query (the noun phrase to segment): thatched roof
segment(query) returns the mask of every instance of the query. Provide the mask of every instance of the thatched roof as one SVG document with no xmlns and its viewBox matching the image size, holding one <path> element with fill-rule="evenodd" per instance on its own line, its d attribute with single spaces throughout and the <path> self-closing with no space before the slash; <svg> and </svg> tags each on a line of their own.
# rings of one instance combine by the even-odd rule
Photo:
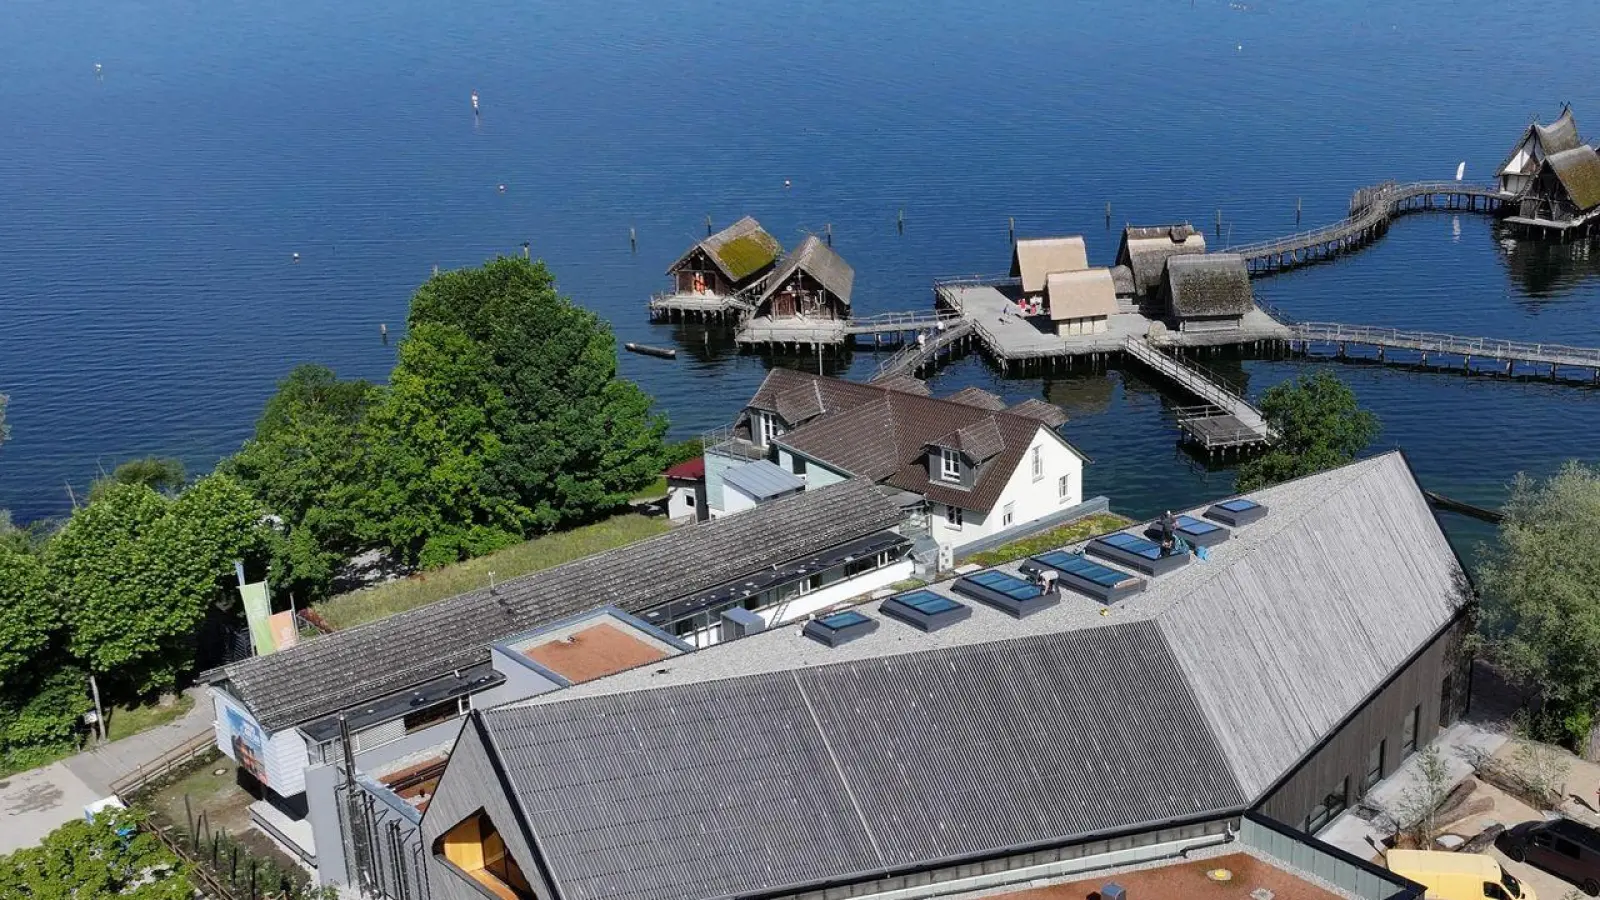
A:
<svg viewBox="0 0 1600 900">
<path fill-rule="evenodd" d="M 1592 146 L 1581 145 L 1572 149 L 1551 155 L 1544 162 L 1566 191 L 1571 201 L 1582 211 L 1586 212 L 1600 205 L 1600 156 Z"/>
<path fill-rule="evenodd" d="M 1203 254 L 1206 250 L 1205 237 L 1190 225 L 1184 224 L 1153 226 L 1127 226 L 1124 230 L 1116 261 L 1117 265 L 1129 267 L 1133 275 L 1135 294 L 1142 296 L 1151 294 L 1161 285 L 1163 269 L 1169 257 L 1182 254 Z"/>
<path fill-rule="evenodd" d="M 1015 242 L 1011 265 L 1010 276 L 1022 278 L 1023 290 L 1028 293 L 1036 293 L 1045 290 L 1047 277 L 1050 273 L 1079 271 L 1088 267 L 1085 240 L 1080 236 L 1061 237 L 1020 239 Z"/>
<path fill-rule="evenodd" d="M 772 265 L 783 251 L 778 240 L 765 231 L 753 217 L 745 216 L 726 228 L 697 243 L 669 267 L 668 274 L 673 274 L 698 250 L 703 250 L 729 281 L 738 282 Z"/>
<path fill-rule="evenodd" d="M 1172 314 L 1178 318 L 1242 316 L 1253 308 L 1254 304 L 1247 266 L 1242 257 L 1236 254 L 1177 255 L 1168 260 L 1163 281 L 1163 291 Z"/>
<path fill-rule="evenodd" d="M 1094 268 L 1077 272 L 1053 273 L 1047 279 L 1047 296 L 1051 319 L 1057 321 L 1108 316 L 1117 312 L 1115 283 L 1110 270 L 1106 268 Z"/>
<path fill-rule="evenodd" d="M 1570 107 L 1564 107 L 1559 117 L 1548 126 L 1542 125 L 1536 120 L 1530 123 L 1498 170 L 1500 175 L 1530 175 L 1536 173 L 1543 161 L 1550 156 L 1576 148 L 1582 143 Z"/>
<path fill-rule="evenodd" d="M 1117 296 L 1132 296 L 1135 292 L 1135 282 L 1131 268 L 1125 265 L 1117 265 L 1110 269 Z"/>
<path fill-rule="evenodd" d="M 992 411 L 998 411 L 1006 408 L 1006 402 L 997 395 L 983 389 L 975 387 L 967 387 L 949 396 L 945 400 Z"/>
<path fill-rule="evenodd" d="M 757 305 L 764 303 L 798 272 L 803 271 L 844 304 L 850 305 L 854 274 L 853 268 L 820 239 L 810 234 L 794 251 L 785 256 L 771 277 Z"/>
</svg>

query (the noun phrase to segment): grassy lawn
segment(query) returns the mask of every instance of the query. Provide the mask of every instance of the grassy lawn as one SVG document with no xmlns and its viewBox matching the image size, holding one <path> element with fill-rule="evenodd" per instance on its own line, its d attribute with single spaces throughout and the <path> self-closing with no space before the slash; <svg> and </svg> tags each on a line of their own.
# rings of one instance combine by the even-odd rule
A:
<svg viewBox="0 0 1600 900">
<path fill-rule="evenodd" d="M 658 476 L 652 483 L 634 494 L 633 499 L 639 501 L 658 500 L 666 497 L 668 493 L 668 486 L 665 476 Z"/>
<path fill-rule="evenodd" d="M 314 607 L 334 629 L 347 628 L 487 586 L 492 571 L 497 582 L 560 565 L 582 557 L 633 543 L 665 532 L 671 527 L 665 518 L 626 513 L 593 524 L 536 538 L 486 556 L 382 585 L 340 595 Z"/>
<path fill-rule="evenodd" d="M 1132 524 L 1132 520 L 1113 514 L 1108 513 L 1093 515 L 1087 518 L 971 556 L 964 561 L 986 567 L 992 566 L 1048 551 Z"/>
<path fill-rule="evenodd" d="M 163 707 L 156 703 L 139 706 L 118 706 L 108 710 L 107 725 L 108 740 L 117 740 L 170 722 L 182 716 L 192 708 L 193 700 L 189 695 L 180 694 L 171 706 Z"/>
</svg>

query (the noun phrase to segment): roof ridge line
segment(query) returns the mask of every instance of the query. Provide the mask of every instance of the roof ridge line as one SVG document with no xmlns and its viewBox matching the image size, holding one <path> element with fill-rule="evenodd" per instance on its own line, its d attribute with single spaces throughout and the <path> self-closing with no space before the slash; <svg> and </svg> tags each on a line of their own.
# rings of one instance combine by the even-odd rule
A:
<svg viewBox="0 0 1600 900">
<path fill-rule="evenodd" d="M 799 677 L 799 669 L 791 669 L 790 673 L 792 678 L 832 765 L 848 798 L 860 824 L 880 865 L 887 866 L 888 862 L 880 848 L 877 839 L 866 818 L 849 780 L 840 764 L 834 749 L 807 693 Z"/>
</svg>

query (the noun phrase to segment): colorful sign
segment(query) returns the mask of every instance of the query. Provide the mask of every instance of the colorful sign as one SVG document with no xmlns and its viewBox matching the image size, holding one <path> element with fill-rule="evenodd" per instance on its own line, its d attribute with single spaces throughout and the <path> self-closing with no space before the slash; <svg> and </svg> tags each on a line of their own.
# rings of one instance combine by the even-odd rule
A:
<svg viewBox="0 0 1600 900">
<path fill-rule="evenodd" d="M 270 616 L 270 627 L 276 649 L 283 650 L 297 645 L 299 635 L 298 628 L 293 611 L 285 611 L 275 613 Z"/>
<path fill-rule="evenodd" d="M 228 707 L 226 717 L 231 739 L 232 756 L 239 766 L 249 772 L 263 785 L 269 785 L 266 766 L 266 742 L 264 734 L 258 724 L 237 710 Z"/>
</svg>

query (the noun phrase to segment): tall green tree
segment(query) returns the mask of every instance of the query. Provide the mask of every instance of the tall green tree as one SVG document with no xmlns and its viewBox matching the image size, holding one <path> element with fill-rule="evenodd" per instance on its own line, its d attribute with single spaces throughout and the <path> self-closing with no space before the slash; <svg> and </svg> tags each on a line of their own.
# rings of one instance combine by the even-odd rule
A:
<svg viewBox="0 0 1600 900">
<path fill-rule="evenodd" d="M 65 620 L 55 598 L 50 595 L 44 564 L 34 555 L 0 544 L 0 690 L 33 680 L 31 671 L 64 630 Z"/>
<path fill-rule="evenodd" d="M 427 568 L 497 549 L 517 541 L 534 519 L 511 495 L 497 490 L 493 476 L 507 449 L 493 424 L 505 416 L 507 403 L 480 346 L 457 327 L 431 322 L 413 324 L 399 348 L 399 358 L 386 393 L 368 415 L 361 430 L 362 476 L 368 485 L 358 506 L 370 536 Z"/>
<path fill-rule="evenodd" d="M 45 549 L 47 572 L 58 603 L 66 610 L 71 632 L 70 650 L 92 670 L 136 695 L 171 689 L 194 662 L 196 631 L 211 604 L 222 598 L 222 587 L 236 559 L 262 552 L 265 544 L 261 509 L 240 484 L 228 476 L 213 475 L 200 480 L 175 499 L 168 499 L 143 484 L 108 486 L 101 498 L 79 509 Z"/>
<path fill-rule="evenodd" d="M 184 864 L 151 833 L 135 828 L 141 814 L 128 810 L 103 811 L 91 822 L 76 818 L 47 835 L 39 846 L 25 848 L 0 857 L 0 896 L 20 900 L 190 900 L 195 891 Z"/>
<path fill-rule="evenodd" d="M 408 323 L 411 330 L 430 323 L 455 327 L 480 346 L 487 379 L 501 391 L 505 404 L 493 417 L 492 426 L 504 446 L 491 468 L 492 489 L 530 511 L 537 528 L 552 528 L 581 521 L 626 502 L 633 492 L 650 483 L 660 473 L 666 420 L 651 412 L 651 399 L 634 384 L 617 377 L 615 338 L 603 321 L 559 294 L 552 276 L 543 263 L 501 257 L 484 266 L 441 273 L 422 285 L 412 299 Z"/>
<path fill-rule="evenodd" d="M 276 543 L 271 575 L 275 586 L 294 592 L 302 602 L 323 596 L 339 564 L 362 548 L 362 535 L 371 531 L 370 523 L 362 521 L 357 508 L 366 485 L 358 469 L 362 422 L 381 392 L 367 381 L 340 381 L 330 369 L 317 365 L 301 365 L 280 382 L 257 423 L 253 437 L 218 469 L 237 478 L 268 511 L 282 521 L 282 539 Z"/>
<path fill-rule="evenodd" d="M 1496 540 L 1482 557 L 1476 579 L 1481 597 L 1480 631 L 1489 654 L 1519 682 L 1538 691 L 1544 703 L 1533 724 L 1539 736 L 1558 739 L 1594 759 L 1599 748 L 1596 711 L 1600 709 L 1600 555 L 1588 551 L 1589 540 L 1600 532 L 1600 470 L 1573 461 L 1543 483 L 1520 474 L 1513 484 Z"/>
<path fill-rule="evenodd" d="M 1324 370 L 1274 386 L 1263 395 L 1260 408 L 1265 419 L 1276 431 L 1277 439 L 1266 453 L 1241 465 L 1237 475 L 1237 490 L 1248 491 L 1309 475 L 1348 463 L 1371 444 L 1381 430 L 1375 414 L 1361 408 L 1353 391 L 1338 377 Z"/>
</svg>

